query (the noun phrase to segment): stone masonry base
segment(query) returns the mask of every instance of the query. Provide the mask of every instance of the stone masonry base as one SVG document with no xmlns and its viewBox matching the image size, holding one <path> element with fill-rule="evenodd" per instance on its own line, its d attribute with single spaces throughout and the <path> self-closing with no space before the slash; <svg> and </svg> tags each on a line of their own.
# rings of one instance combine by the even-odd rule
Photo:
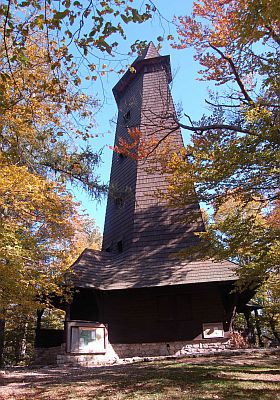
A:
<svg viewBox="0 0 280 400">
<path fill-rule="evenodd" d="M 216 353 L 231 349 L 232 347 L 229 339 L 223 339 L 211 340 L 194 341 L 191 342 L 181 341 L 165 343 L 150 343 L 128 344 L 108 344 L 106 353 L 97 355 L 89 354 L 57 354 L 57 364 L 61 365 L 65 364 L 89 366 L 115 363 L 124 358 L 146 357 L 165 356 L 184 356 L 195 354 L 203 354 Z"/>
<path fill-rule="evenodd" d="M 65 345 L 60 346 L 48 348 L 36 348 L 35 351 L 34 359 L 33 364 L 38 365 L 50 365 L 57 364 L 58 357 L 65 354 Z"/>
</svg>

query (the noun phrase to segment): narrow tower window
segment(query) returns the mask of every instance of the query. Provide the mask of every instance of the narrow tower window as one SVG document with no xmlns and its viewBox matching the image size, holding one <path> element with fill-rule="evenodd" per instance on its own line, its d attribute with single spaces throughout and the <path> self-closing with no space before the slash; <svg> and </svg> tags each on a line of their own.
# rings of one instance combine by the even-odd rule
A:
<svg viewBox="0 0 280 400">
<path fill-rule="evenodd" d="M 131 113 L 129 109 L 123 116 L 124 123 L 125 121 L 126 123 L 130 120 L 131 116 Z"/>
<path fill-rule="evenodd" d="M 119 159 L 122 160 L 126 159 L 127 157 L 125 154 L 121 153 L 119 153 Z"/>
<path fill-rule="evenodd" d="M 120 254 L 123 250 L 123 241 L 121 240 L 117 242 L 117 249 Z"/>
<path fill-rule="evenodd" d="M 122 197 L 118 197 L 114 199 L 114 202 L 117 208 L 122 208 L 124 204 L 124 201 Z"/>
</svg>

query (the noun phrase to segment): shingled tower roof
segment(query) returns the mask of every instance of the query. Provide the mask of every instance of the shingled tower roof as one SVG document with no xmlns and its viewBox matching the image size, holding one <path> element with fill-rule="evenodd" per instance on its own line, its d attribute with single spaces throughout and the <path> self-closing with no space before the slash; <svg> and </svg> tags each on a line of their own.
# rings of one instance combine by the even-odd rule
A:
<svg viewBox="0 0 280 400">
<path fill-rule="evenodd" d="M 150 42 L 146 48 L 143 52 L 136 60 L 137 62 L 143 60 L 153 58 L 160 57 L 160 55 L 158 51 L 155 47 L 153 43 L 154 42 Z"/>
<path fill-rule="evenodd" d="M 102 252 L 86 250 L 74 265 L 76 273 L 75 285 L 79 287 L 92 287 L 105 290 L 192 283 L 235 280 L 236 276 L 234 272 L 236 265 L 230 262 L 193 261 L 183 260 L 178 254 L 179 250 L 186 249 L 198 240 L 196 233 L 204 229 L 198 203 L 194 200 L 193 204 L 186 208 L 169 209 L 163 200 L 156 196 L 157 190 L 165 191 L 168 184 L 167 176 L 156 170 L 151 170 L 152 156 L 139 161 L 114 152 L 110 180 L 111 191 L 107 203 Z M 159 140 L 165 136 L 170 128 L 167 116 L 176 113 L 169 88 L 171 77 L 169 56 L 160 56 L 152 41 L 133 64 L 134 70 L 127 71 L 113 89 L 118 106 L 118 117 L 115 140 L 115 145 L 119 144 L 120 138 L 130 141 L 128 130 L 135 128 L 139 129 L 144 140 Z M 169 135 L 169 145 L 172 150 L 180 150 L 184 146 L 180 130 L 177 129 Z M 185 215 L 190 213 L 196 216 L 196 221 L 186 224 Z"/>
</svg>

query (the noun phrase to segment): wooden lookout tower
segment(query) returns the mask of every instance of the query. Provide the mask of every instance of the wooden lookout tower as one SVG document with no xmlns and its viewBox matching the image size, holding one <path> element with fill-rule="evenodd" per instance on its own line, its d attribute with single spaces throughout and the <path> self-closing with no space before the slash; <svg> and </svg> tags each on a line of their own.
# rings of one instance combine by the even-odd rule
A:
<svg viewBox="0 0 280 400">
<path fill-rule="evenodd" d="M 228 261 L 218 262 L 182 259 L 178 253 L 192 245 L 198 240 L 195 233 L 204 229 L 197 201 L 187 208 L 168 208 L 163 200 L 154 194 L 159 189 L 164 191 L 167 184 L 166 175 L 156 171 L 149 171 L 149 158 L 138 160 L 117 152 L 113 154 L 110 182 L 112 193 L 108 197 L 102 251 L 86 249 L 74 265 L 75 274 L 74 283 L 76 290 L 66 321 L 67 341 L 66 354 L 59 359 L 93 363 L 97 360 L 109 360 L 120 357 L 179 354 L 222 349 L 230 346 L 229 338 L 233 313 L 236 307 L 242 307 L 232 292 L 237 277 L 235 273 L 236 264 Z M 151 42 L 133 64 L 134 70 L 127 71 L 113 89 L 118 108 L 115 144 L 119 144 L 120 138 L 128 139 L 128 129 L 138 129 L 143 139 L 155 138 L 159 140 L 166 135 L 165 124 L 166 116 L 175 113 L 169 86 L 172 79 L 169 56 L 161 56 Z M 180 149 L 184 147 L 180 129 L 169 134 L 169 145 L 174 149 Z M 185 223 L 185 213 L 196 213 L 195 222 Z"/>
</svg>

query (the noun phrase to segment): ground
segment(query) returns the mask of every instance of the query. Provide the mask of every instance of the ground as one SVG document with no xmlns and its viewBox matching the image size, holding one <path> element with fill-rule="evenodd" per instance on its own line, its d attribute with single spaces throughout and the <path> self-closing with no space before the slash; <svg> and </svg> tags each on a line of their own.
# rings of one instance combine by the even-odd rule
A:
<svg viewBox="0 0 280 400">
<path fill-rule="evenodd" d="M 130 399 L 153 400 L 194 400 L 209 399 L 232 400 L 272 400 L 280 399 L 280 369 L 279 354 L 261 353 L 226 356 L 175 359 L 147 362 L 141 362 L 103 367 L 45 367 L 36 369 L 24 368 L 15 368 L 2 371 L 0 377 L 0 400 L 26 400 L 31 398 L 35 400 L 90 400 L 95 399 L 126 400 Z"/>
</svg>

